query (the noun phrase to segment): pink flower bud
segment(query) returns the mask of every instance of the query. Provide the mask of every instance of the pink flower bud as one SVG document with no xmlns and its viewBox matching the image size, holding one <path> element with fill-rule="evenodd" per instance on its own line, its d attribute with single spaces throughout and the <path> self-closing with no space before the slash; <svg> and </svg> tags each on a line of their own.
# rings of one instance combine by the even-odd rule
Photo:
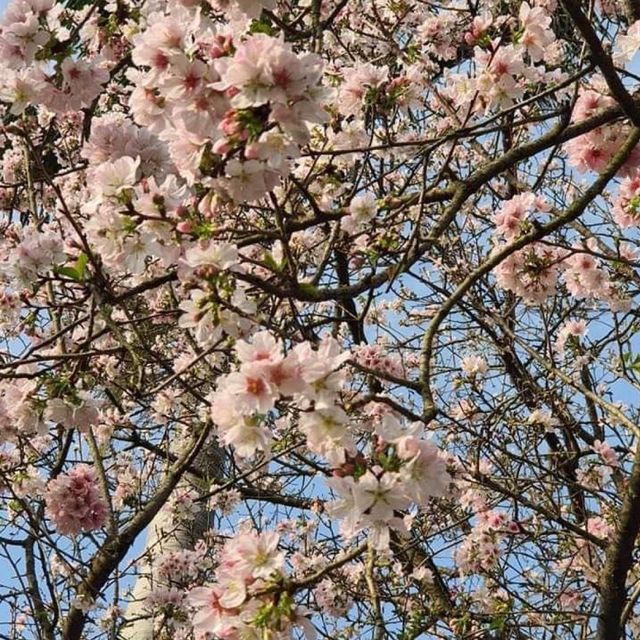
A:
<svg viewBox="0 0 640 640">
<path fill-rule="evenodd" d="M 229 142 L 223 138 L 218 140 L 213 144 L 212 148 L 212 152 L 216 154 L 222 155 L 226 155 L 231 149 Z"/>
<path fill-rule="evenodd" d="M 188 208 L 183 205 L 179 205 L 176 209 L 176 213 L 177 217 L 182 218 L 187 218 L 189 214 Z"/>
<path fill-rule="evenodd" d="M 246 145 L 244 155 L 247 160 L 254 160 L 259 159 L 260 155 L 260 145 L 254 142 Z"/>
</svg>

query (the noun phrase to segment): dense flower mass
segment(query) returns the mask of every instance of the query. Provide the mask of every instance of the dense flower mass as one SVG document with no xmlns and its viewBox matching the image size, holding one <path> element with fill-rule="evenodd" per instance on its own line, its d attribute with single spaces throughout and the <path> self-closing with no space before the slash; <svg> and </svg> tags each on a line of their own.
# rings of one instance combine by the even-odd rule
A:
<svg viewBox="0 0 640 640">
<path fill-rule="evenodd" d="M 451 479 L 446 469 L 446 463 L 438 449 L 432 443 L 404 430 L 392 419 L 386 419 L 379 430 L 383 435 L 378 437 L 369 463 L 362 455 L 347 459 L 328 482 L 340 498 L 328 506 L 330 514 L 342 520 L 341 533 L 349 539 L 363 529 L 370 529 L 372 544 L 383 551 L 390 546 L 390 528 L 406 531 L 406 523 L 397 515 L 413 504 L 424 506 L 432 496 L 447 496 Z"/>
<path fill-rule="evenodd" d="M 77 465 L 67 473 L 62 474 L 48 483 L 45 496 L 47 514 L 51 519 L 59 533 L 67 535 L 76 535 L 82 532 L 88 532 L 101 528 L 105 523 L 107 512 L 107 506 L 100 492 L 96 475 L 93 469 L 87 465 Z"/>
<path fill-rule="evenodd" d="M 196 588 L 190 591 L 187 597 L 190 605 L 197 610 L 193 621 L 194 629 L 201 634 L 210 633 L 218 637 L 237 638 L 252 634 L 255 628 L 277 630 L 277 638 L 292 638 L 293 627 L 298 626 L 311 633 L 312 627 L 304 610 L 296 605 L 286 592 L 278 593 L 278 582 L 284 579 L 284 554 L 278 550 L 279 536 L 271 531 L 259 534 L 244 528 L 238 538 L 225 544 L 221 551 L 214 584 Z"/>
<path fill-rule="evenodd" d="M 253 201 L 271 191 L 288 172 L 290 159 L 300 156 L 299 146 L 309 141 L 308 122 L 324 122 L 328 117 L 321 104 L 331 94 L 320 86 L 322 67 L 320 58 L 312 54 L 298 56 L 284 40 L 259 33 L 237 42 L 229 35 L 220 33 L 200 15 L 177 6 L 169 15 L 152 14 L 152 24 L 135 38 L 132 59 L 139 69 L 131 79 L 138 85 L 131 94 L 132 115 L 137 124 L 157 134 L 166 143 L 172 162 L 189 184 L 199 183 L 225 198 L 240 202 Z"/>
</svg>

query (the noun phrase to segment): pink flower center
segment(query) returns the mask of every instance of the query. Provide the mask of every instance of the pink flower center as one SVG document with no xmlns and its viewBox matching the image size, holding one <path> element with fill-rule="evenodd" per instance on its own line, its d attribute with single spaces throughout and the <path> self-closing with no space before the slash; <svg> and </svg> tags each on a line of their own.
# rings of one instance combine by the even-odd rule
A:
<svg viewBox="0 0 640 640">
<path fill-rule="evenodd" d="M 251 395 L 257 396 L 262 394 L 266 390 L 266 386 L 264 381 L 260 378 L 247 378 L 246 385 L 246 391 Z"/>
</svg>

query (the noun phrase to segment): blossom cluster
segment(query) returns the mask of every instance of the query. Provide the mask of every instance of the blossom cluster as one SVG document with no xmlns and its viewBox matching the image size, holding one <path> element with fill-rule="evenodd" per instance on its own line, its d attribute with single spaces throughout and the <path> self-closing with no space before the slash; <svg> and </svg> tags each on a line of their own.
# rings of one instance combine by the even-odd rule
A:
<svg viewBox="0 0 640 640">
<path fill-rule="evenodd" d="M 38 407 L 33 402 L 38 386 L 36 381 L 25 378 L 20 380 L 6 381 L 0 385 L 0 442 L 16 440 L 19 436 L 32 436 L 36 434 L 43 435 L 47 430 Z"/>
<path fill-rule="evenodd" d="M 225 334 L 237 338 L 246 335 L 255 324 L 250 320 L 257 310 L 255 302 L 247 295 L 246 287 L 233 276 L 235 272 L 241 271 L 240 258 L 237 247 L 229 243 L 203 242 L 187 247 L 178 274 L 188 294 L 179 305 L 183 313 L 178 321 L 181 328 L 191 330 L 197 343 L 203 347 L 207 347 L 219 341 Z"/>
<path fill-rule="evenodd" d="M 349 357 L 349 353 L 341 350 L 337 342 L 330 338 L 324 339 L 315 351 L 308 342 L 299 343 L 285 355 L 283 344 L 267 331 L 255 333 L 251 343 L 241 340 L 236 343 L 235 350 L 239 365 L 238 370 L 219 378 L 217 390 L 211 396 L 211 415 L 223 443 L 233 446 L 238 455 L 245 457 L 253 455 L 257 451 L 268 451 L 273 437 L 265 422 L 265 415 L 273 409 L 281 396 L 293 397 L 302 409 L 313 403 L 313 410 L 306 412 L 300 420 L 300 428 L 306 437 L 309 450 L 339 460 L 345 448 L 353 447 L 348 434 L 347 415 L 336 403 L 345 376 L 337 370 Z"/>
<path fill-rule="evenodd" d="M 508 108 L 524 96 L 528 84 L 539 82 L 547 83 L 562 80 L 566 75 L 556 69 L 548 70 L 544 62 L 550 63 L 561 58 L 563 45 L 562 41 L 558 40 L 551 26 L 551 17 L 547 8 L 540 3 L 521 2 L 517 19 L 502 15 L 494 16 L 485 11 L 473 19 L 470 29 L 460 36 L 474 48 L 475 75 L 450 74 L 446 94 L 459 103 L 463 103 L 473 110 L 486 112 Z M 457 54 L 450 38 L 443 38 L 443 34 L 452 28 L 444 23 L 450 17 L 445 14 L 442 18 L 430 18 L 421 28 L 426 47 L 435 47 L 434 53 L 445 60 Z M 514 35 L 511 42 L 503 43 L 501 34 L 507 23 L 512 25 Z"/>
<path fill-rule="evenodd" d="M 359 531 L 368 530 L 375 548 L 388 549 L 390 541 L 390 529 L 406 531 L 406 523 L 401 516 L 412 506 L 425 506 L 431 498 L 448 495 L 452 477 L 448 474 L 446 459 L 434 443 L 422 437 L 418 423 L 408 428 L 395 416 L 389 412 L 376 425 L 372 450 L 368 457 L 359 452 L 355 457 L 347 456 L 345 462 L 334 470 L 334 476 L 326 481 L 338 498 L 327 506 L 329 514 L 341 520 L 341 533 L 348 539 L 353 538 Z"/>
<path fill-rule="evenodd" d="M 521 524 L 508 518 L 507 512 L 497 509 L 492 509 L 489 504 L 486 495 L 474 488 L 468 488 L 460 497 L 460 503 L 473 511 L 475 518 L 474 524 L 462 543 L 455 551 L 455 560 L 461 575 L 486 574 L 496 567 L 501 557 L 501 542 L 508 536 L 515 535 L 522 532 Z"/>
<path fill-rule="evenodd" d="M 637 226 L 640 221 L 638 207 L 640 203 L 640 174 L 625 178 L 620 185 L 618 193 L 613 205 L 612 211 L 614 220 L 623 230 L 633 226 Z"/>
<path fill-rule="evenodd" d="M 90 61 L 75 58 L 71 53 L 63 48 L 63 56 L 52 69 L 37 55 L 48 47 L 52 48 L 66 41 L 69 32 L 62 22 L 63 15 L 62 6 L 55 4 L 54 0 L 26 0 L 12 3 L 3 16 L 0 25 L 0 53 L 4 67 L 0 87 L 0 99 L 11 103 L 10 112 L 15 115 L 21 114 L 28 105 L 41 104 L 52 112 L 64 114 L 88 107 L 109 79 L 109 73 L 103 61 L 97 56 Z"/>
<path fill-rule="evenodd" d="M 258 533 L 246 528 L 241 534 L 227 541 L 221 550 L 213 584 L 192 589 L 188 595 L 188 602 L 197 610 L 191 622 L 198 637 L 204 637 L 208 633 L 223 638 L 255 637 L 255 632 L 268 628 L 270 637 L 281 639 L 292 637 L 294 627 L 301 627 L 309 638 L 314 637 L 314 631 L 304 609 L 297 605 L 283 584 L 285 577 L 285 555 L 278 549 L 279 537 L 274 531 Z"/>
<path fill-rule="evenodd" d="M 373 371 L 398 377 L 401 377 L 403 373 L 403 368 L 401 363 L 398 358 L 385 352 L 386 350 L 380 345 L 362 345 L 353 348 L 353 359 L 357 364 Z"/>
<path fill-rule="evenodd" d="M 610 276 L 598 254 L 600 249 L 596 240 L 592 238 L 586 241 L 586 246 L 574 245 L 571 250 L 553 246 L 548 243 L 534 242 L 508 255 L 494 270 L 498 286 L 519 296 L 528 304 L 540 304 L 555 293 L 558 283 L 561 278 L 569 293 L 577 299 L 587 298 L 606 301 L 612 309 L 623 309 L 628 303 L 624 293 Z M 528 219 L 534 214 L 551 214 L 551 208 L 542 197 L 526 192 L 515 196 L 506 201 L 494 217 L 495 235 L 510 242 L 531 230 L 534 220 Z M 614 209 L 614 215 L 618 221 L 625 219 L 632 220 L 622 211 L 623 195 Z M 495 251 L 503 249 L 505 244 L 496 244 Z M 632 185 L 634 181 L 626 181 L 623 185 Z M 627 252 L 623 246 L 621 252 Z"/>
<path fill-rule="evenodd" d="M 367 459 L 355 446 L 356 426 L 340 405 L 339 396 L 345 377 L 338 369 L 350 354 L 341 352 L 335 340 L 325 339 L 315 351 L 307 342 L 297 345 L 285 356 L 282 344 L 266 331 L 254 335 L 252 343 L 240 341 L 235 346 L 239 364 L 238 370 L 220 378 L 218 386 L 211 399 L 211 414 L 222 442 L 233 447 L 237 455 L 246 457 L 269 448 L 274 437 L 265 419 L 280 398 L 292 397 L 300 410 L 299 428 L 310 451 L 323 457 L 334 467 L 334 477 L 326 481 L 339 498 L 327 506 L 330 513 L 341 520 L 341 532 L 349 539 L 362 530 L 370 530 L 380 548 L 389 547 L 389 527 L 402 529 L 404 525 L 398 515 L 412 505 L 424 506 L 431 497 L 447 495 L 450 479 L 444 459 L 435 445 L 421 437 L 418 424 L 408 429 L 390 412 L 377 422 L 371 453 Z"/>
<path fill-rule="evenodd" d="M 281 39 L 262 34 L 253 34 L 240 41 L 208 20 L 199 12 L 184 6 L 175 6 L 168 14 L 154 13 L 149 16 L 147 28 L 135 37 L 132 55 L 138 70 L 129 73 L 130 80 L 135 83 L 130 102 L 132 115 L 136 123 L 159 135 L 168 145 L 169 153 L 178 171 L 192 183 L 196 181 L 227 199 L 244 202 L 256 200 L 275 187 L 288 170 L 288 160 L 299 155 L 299 147 L 309 141 L 308 122 L 322 122 L 327 119 L 321 103 L 329 94 L 320 87 L 322 65 L 319 57 L 313 54 L 298 55 Z"/>
<path fill-rule="evenodd" d="M 46 512 L 60 533 L 66 535 L 77 535 L 82 532 L 88 532 L 101 528 L 106 520 L 108 508 L 99 488 L 96 473 L 89 465 L 81 464 L 75 466 L 68 472 L 60 475 L 49 482 L 45 492 Z"/>
</svg>

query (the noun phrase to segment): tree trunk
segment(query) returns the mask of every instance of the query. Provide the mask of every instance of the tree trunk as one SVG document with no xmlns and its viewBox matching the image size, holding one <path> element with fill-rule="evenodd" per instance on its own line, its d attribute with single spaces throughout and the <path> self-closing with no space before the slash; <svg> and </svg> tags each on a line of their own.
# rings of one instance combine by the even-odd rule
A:
<svg viewBox="0 0 640 640">
<path fill-rule="evenodd" d="M 154 640 L 154 618 L 147 606 L 147 599 L 152 590 L 166 585 L 157 575 L 156 567 L 158 559 L 170 553 L 193 548 L 197 541 L 201 539 L 209 527 L 210 515 L 205 507 L 191 520 L 178 523 L 167 509 L 161 509 L 149 527 L 145 549 L 140 559 L 147 559 L 146 567 L 141 569 L 132 592 L 132 598 L 128 605 L 125 618 L 126 622 L 119 635 L 122 640 Z M 195 465 L 204 478 L 215 478 L 222 476 L 223 454 L 216 441 L 212 440 L 196 458 Z M 200 495 L 204 495 L 205 487 L 201 479 L 188 473 L 176 489 L 188 487 L 196 489 Z"/>
</svg>

